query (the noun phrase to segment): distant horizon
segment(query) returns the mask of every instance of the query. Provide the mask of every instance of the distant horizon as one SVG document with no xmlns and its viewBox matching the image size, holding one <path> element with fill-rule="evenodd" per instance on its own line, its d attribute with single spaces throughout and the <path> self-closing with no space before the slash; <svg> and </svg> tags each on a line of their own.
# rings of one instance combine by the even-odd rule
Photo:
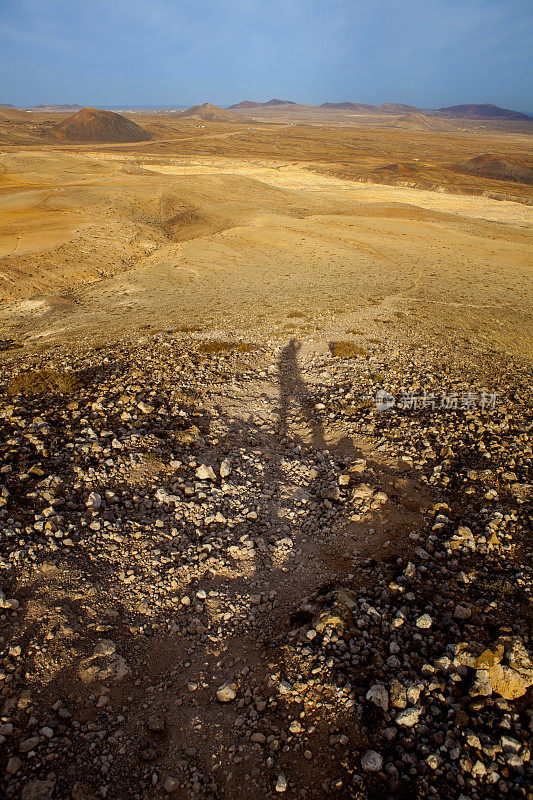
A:
<svg viewBox="0 0 533 800">
<path fill-rule="evenodd" d="M 168 98 L 180 97 L 180 105 L 191 106 L 199 96 L 219 98 L 214 103 L 224 108 L 247 97 L 298 97 L 303 105 L 319 105 L 324 97 L 357 98 L 357 102 L 377 105 L 394 99 L 424 109 L 462 104 L 458 97 L 489 98 L 494 105 L 515 110 L 533 107 L 533 49 L 533 6 L 529 0 L 378 0 L 371 4 L 359 0 L 243 0 L 114 0 L 113 4 L 103 0 L 3 0 L 0 39 L 0 81 L 17 106 L 33 107 L 48 97 L 83 98 L 83 106 L 139 106 L 139 96 L 150 106 L 169 105 Z"/>
<path fill-rule="evenodd" d="M 31 104 L 19 104 L 0 101 L 0 106 L 12 105 L 16 108 L 22 109 L 35 108 L 41 105 L 46 106 L 73 106 L 77 105 L 81 108 L 99 108 L 103 110 L 123 109 L 145 110 L 186 109 L 192 106 L 208 103 L 220 108 L 228 108 L 232 105 L 243 102 L 254 102 L 265 103 L 275 98 L 263 100 L 251 96 L 225 105 L 211 100 L 205 100 L 194 102 L 189 104 L 181 103 L 174 104 L 134 103 L 119 102 L 115 103 L 81 103 L 77 101 L 49 102 L 42 102 Z M 521 108 L 513 108 L 501 106 L 492 101 L 475 102 L 469 101 L 467 102 L 453 102 L 446 106 L 433 105 L 424 107 L 418 106 L 421 111 L 435 111 L 441 108 L 446 108 L 464 105 L 490 105 L 525 114 L 533 115 L 533 109 L 525 110 Z M 390 100 L 379 103 L 356 100 L 326 100 L 316 103 L 303 103 L 286 98 L 278 98 L 279 99 L 300 105 L 319 107 L 324 103 L 340 103 L 344 102 L 359 103 L 367 105 L 379 106 L 387 103 L 409 105 L 416 107 L 414 103 L 410 103 L 403 100 Z"/>
</svg>

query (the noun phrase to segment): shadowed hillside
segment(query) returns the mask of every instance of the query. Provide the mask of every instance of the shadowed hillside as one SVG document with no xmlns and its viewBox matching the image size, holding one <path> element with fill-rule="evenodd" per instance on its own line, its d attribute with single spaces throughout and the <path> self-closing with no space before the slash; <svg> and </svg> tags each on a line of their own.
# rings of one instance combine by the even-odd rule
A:
<svg viewBox="0 0 533 800">
<path fill-rule="evenodd" d="M 533 167 L 522 159 L 506 155 L 500 155 L 487 153 L 467 160 L 459 164 L 455 167 L 456 171 L 463 172 L 488 178 L 511 181 L 528 184 L 533 184 Z"/>
</svg>

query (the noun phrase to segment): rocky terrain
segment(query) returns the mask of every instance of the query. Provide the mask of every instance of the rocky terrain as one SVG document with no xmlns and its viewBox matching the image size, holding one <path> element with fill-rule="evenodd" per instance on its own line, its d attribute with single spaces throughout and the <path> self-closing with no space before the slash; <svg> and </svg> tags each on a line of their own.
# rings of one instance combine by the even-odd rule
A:
<svg viewBox="0 0 533 800">
<path fill-rule="evenodd" d="M 532 369 L 526 362 L 458 340 L 427 338 L 420 331 L 403 341 L 395 332 L 362 348 L 341 339 L 324 348 L 292 338 L 243 338 L 222 330 L 216 336 L 172 330 L 95 347 L 66 342 L 32 354 L 4 338 L 0 403 L 0 601 L 1 692 L 0 767 L 8 800 L 127 798 L 380 798 L 531 798 L 532 668 L 531 654 Z"/>
</svg>

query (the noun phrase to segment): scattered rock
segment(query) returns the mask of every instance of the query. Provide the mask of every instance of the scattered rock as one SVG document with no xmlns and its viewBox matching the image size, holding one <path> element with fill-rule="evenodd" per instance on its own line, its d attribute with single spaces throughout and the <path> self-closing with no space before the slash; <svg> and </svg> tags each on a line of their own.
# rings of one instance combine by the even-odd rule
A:
<svg viewBox="0 0 533 800">
<path fill-rule="evenodd" d="M 218 700 L 223 703 L 227 703 L 232 701 L 236 698 L 237 692 L 237 685 L 234 683 L 224 683 L 217 689 L 216 694 Z"/>
<path fill-rule="evenodd" d="M 216 475 L 212 467 L 204 464 L 196 469 L 195 473 L 196 477 L 200 480 L 205 480 L 216 481 Z"/>
<path fill-rule="evenodd" d="M 367 750 L 363 755 L 361 759 L 361 765 L 362 769 L 366 772 L 378 772 L 382 769 L 383 765 L 383 759 L 381 755 L 377 751 L 371 750 Z"/>
<path fill-rule="evenodd" d="M 385 687 L 380 684 L 375 684 L 370 688 L 366 694 L 366 699 L 369 700 L 386 712 L 388 711 L 389 703 L 389 696 Z"/>
</svg>

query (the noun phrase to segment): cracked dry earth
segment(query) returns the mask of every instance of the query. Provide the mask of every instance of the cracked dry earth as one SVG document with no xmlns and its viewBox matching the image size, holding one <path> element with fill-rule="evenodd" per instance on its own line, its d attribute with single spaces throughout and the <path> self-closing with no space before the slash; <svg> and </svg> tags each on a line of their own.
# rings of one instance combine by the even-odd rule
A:
<svg viewBox="0 0 533 800">
<path fill-rule="evenodd" d="M 169 332 L 84 351 L 62 344 L 30 357 L 4 347 L 0 401 L 0 588 L 0 770 L 4 780 L 2 796 L 10 800 L 185 799 L 314 798 L 521 798 L 531 800 L 532 664 L 528 650 L 531 639 L 531 368 L 520 359 L 433 340 L 369 345 L 369 352 L 272 339 L 257 343 Z M 373 398 L 380 387 L 394 395 L 444 392 L 458 396 L 458 406 L 377 410 Z M 489 390 L 498 394 L 493 409 L 460 399 Z"/>
</svg>

